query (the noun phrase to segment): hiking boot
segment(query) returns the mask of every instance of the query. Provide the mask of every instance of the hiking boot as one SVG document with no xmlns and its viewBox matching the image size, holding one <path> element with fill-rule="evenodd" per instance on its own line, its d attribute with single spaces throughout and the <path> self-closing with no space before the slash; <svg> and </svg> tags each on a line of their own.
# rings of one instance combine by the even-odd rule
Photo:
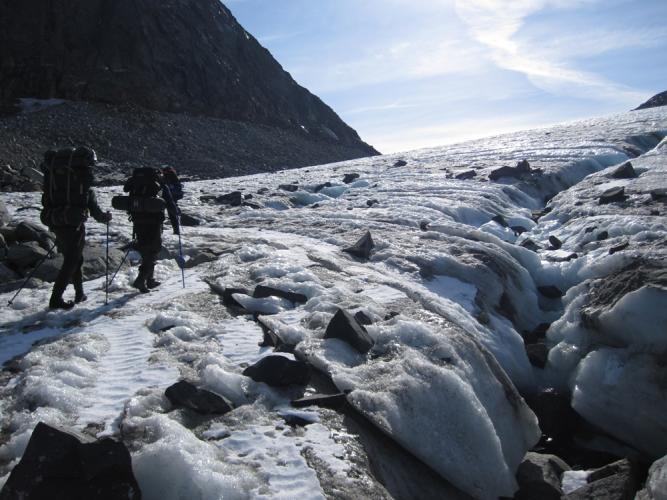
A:
<svg viewBox="0 0 667 500">
<path fill-rule="evenodd" d="M 141 293 L 149 293 L 149 290 L 146 283 L 146 278 L 140 274 L 139 275 L 132 285 L 133 287 L 138 289 Z"/>
<path fill-rule="evenodd" d="M 74 307 L 74 303 L 70 301 L 65 301 L 60 297 L 52 297 L 49 302 L 49 309 L 59 309 L 68 310 Z"/>
<path fill-rule="evenodd" d="M 75 303 L 77 304 L 83 302 L 84 302 L 87 300 L 87 296 L 84 292 L 78 293 L 78 291 L 75 295 Z"/>
<path fill-rule="evenodd" d="M 146 280 L 146 284 L 147 288 L 152 289 L 153 289 L 161 285 L 161 282 L 158 281 L 151 277 Z"/>
</svg>

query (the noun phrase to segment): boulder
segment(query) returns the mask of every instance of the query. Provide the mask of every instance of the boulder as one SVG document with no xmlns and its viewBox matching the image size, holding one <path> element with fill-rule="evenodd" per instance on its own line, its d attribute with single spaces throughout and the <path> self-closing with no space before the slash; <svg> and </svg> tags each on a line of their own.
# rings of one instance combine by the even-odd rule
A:
<svg viewBox="0 0 667 500">
<path fill-rule="evenodd" d="M 106 271 L 106 247 L 103 245 L 85 245 L 83 253 L 84 261 L 82 271 L 85 280 L 95 279 L 105 275 Z M 123 251 L 113 248 L 109 248 L 109 268 L 115 270 L 120 264 L 124 255 Z"/>
<path fill-rule="evenodd" d="M 510 226 L 508 224 L 504 217 L 500 214 L 498 214 L 491 219 L 491 220 L 506 228 Z"/>
<path fill-rule="evenodd" d="M 650 194 L 653 201 L 667 202 L 667 188 L 659 188 L 650 191 Z"/>
<path fill-rule="evenodd" d="M 455 175 L 455 179 L 462 180 L 468 180 L 473 178 L 477 175 L 475 170 L 468 170 L 463 172 L 462 172 Z"/>
<path fill-rule="evenodd" d="M 10 281 L 19 279 L 21 277 L 15 272 L 6 266 L 0 261 L 0 283 L 5 283 Z"/>
<path fill-rule="evenodd" d="M 645 485 L 644 489 L 639 492 L 636 497 L 636 500 L 667 500 L 667 455 L 651 465 Z"/>
<path fill-rule="evenodd" d="M 298 184 L 280 184 L 282 185 L 278 185 L 279 189 L 289 192 L 296 192 L 299 188 Z"/>
<path fill-rule="evenodd" d="M 295 303 L 306 303 L 309 299 L 304 295 L 299 293 L 287 291 L 282 290 L 267 286 L 261 285 L 257 285 L 253 293 L 253 298 L 264 298 L 272 296 L 283 298 Z"/>
<path fill-rule="evenodd" d="M 14 245 L 7 248 L 7 256 L 6 258 L 11 267 L 15 269 L 24 269 L 32 267 L 48 254 L 48 252 L 42 248 L 35 242 L 29 242 L 24 244 Z"/>
<path fill-rule="evenodd" d="M 191 227 L 198 226 L 202 223 L 201 222 L 200 220 L 192 216 L 185 213 L 182 213 L 180 218 L 180 222 L 182 226 Z"/>
<path fill-rule="evenodd" d="M 367 259 L 370 257 L 371 252 L 375 245 L 369 230 L 352 246 L 344 249 L 343 251 L 352 255 L 360 258 Z"/>
<path fill-rule="evenodd" d="M 0 200 L 0 227 L 7 225 L 10 221 L 10 217 L 4 201 Z"/>
<path fill-rule="evenodd" d="M 369 208 L 376 204 L 379 204 L 379 201 L 376 199 L 370 199 L 366 201 L 366 204 Z"/>
<path fill-rule="evenodd" d="M 332 187 L 332 186 L 331 182 L 328 182 L 327 180 L 327 182 L 319 184 L 312 190 L 316 193 L 320 191 L 325 188 Z"/>
<path fill-rule="evenodd" d="M 531 173 L 531 169 L 529 164 L 527 160 L 523 160 L 517 163 L 516 167 L 512 167 L 504 166 L 494 170 L 488 176 L 490 180 L 498 180 L 504 177 L 513 178 L 520 178 L 525 175 Z"/>
<path fill-rule="evenodd" d="M 55 236 L 50 233 L 44 228 L 38 225 L 28 222 L 20 222 L 15 229 L 15 237 L 17 242 L 35 242 L 48 251 L 52 246 L 55 240 Z"/>
<path fill-rule="evenodd" d="M 0 500 L 26 499 L 35 500 L 61 500 L 84 499 L 111 500 L 141 500 L 141 492 L 133 473 L 130 454 L 124 444 L 108 438 L 92 442 L 39 422 L 35 428 L 21 460 L 12 471 L 0 493 Z"/>
<path fill-rule="evenodd" d="M 220 296 L 224 305 L 238 307 L 243 307 L 233 297 L 233 295 L 238 293 L 241 294 L 248 295 L 248 290 L 244 288 L 234 287 L 223 287 L 211 280 L 206 280 L 207 283 L 213 292 Z"/>
<path fill-rule="evenodd" d="M 353 316 L 343 309 L 339 309 L 328 324 L 324 337 L 326 339 L 336 338 L 345 341 L 361 353 L 367 353 L 373 346 L 374 342 L 363 326 L 358 323 Z"/>
<path fill-rule="evenodd" d="M 354 318 L 357 322 L 358 324 L 363 326 L 372 324 L 372 320 L 371 319 L 367 314 L 360 310 L 355 313 Z"/>
<path fill-rule="evenodd" d="M 0 282 L 0 293 L 4 293 L 13 292 L 17 290 L 22 287 L 29 289 L 35 289 L 40 287 L 43 285 L 43 281 L 33 277 L 26 282 L 24 279 L 20 279 L 3 283 Z"/>
<path fill-rule="evenodd" d="M 526 352 L 529 360 L 532 365 L 539 368 L 543 369 L 546 365 L 548 358 L 548 354 L 549 350 L 545 344 L 540 342 L 526 345 Z"/>
<path fill-rule="evenodd" d="M 346 174 L 345 174 L 343 179 L 343 183 L 348 184 L 352 183 L 352 182 L 360 177 L 358 173 L 348 173 Z"/>
<path fill-rule="evenodd" d="M 525 248 L 534 252 L 536 252 L 542 248 L 534 242 L 534 241 L 530 239 L 526 239 L 519 245 L 524 248 Z"/>
<path fill-rule="evenodd" d="M 258 382 L 262 382 L 274 387 L 284 387 L 292 385 L 305 385 L 309 382 L 311 374 L 310 367 L 305 363 L 301 361 L 292 360 L 286 357 L 277 355 L 271 355 L 261 359 L 253 365 L 248 367 L 243 371 L 243 375 L 247 376 Z"/>
<path fill-rule="evenodd" d="M 337 393 L 335 394 L 316 394 L 291 401 L 291 405 L 297 408 L 301 408 L 305 407 L 314 406 L 333 409 L 337 409 L 346 404 L 346 395 L 343 393 Z"/>
<path fill-rule="evenodd" d="M 404 160 L 401 159 L 397 161 L 393 164 L 393 167 L 402 167 L 407 165 L 407 162 Z"/>
<path fill-rule="evenodd" d="M 632 164 L 629 160 L 617 168 L 611 173 L 610 177 L 617 179 L 623 179 L 636 178 L 637 176 Z"/>
<path fill-rule="evenodd" d="M 551 249 L 556 250 L 560 249 L 562 247 L 562 243 L 560 239 L 555 236 L 551 235 L 548 239 L 550 244 L 551 244 Z"/>
<path fill-rule="evenodd" d="M 601 232 L 596 235 L 596 240 L 599 241 L 603 241 L 607 239 L 608 239 L 609 235 L 608 230 L 607 232 L 606 230 Z"/>
<path fill-rule="evenodd" d="M 630 244 L 629 243 L 628 241 L 623 241 L 625 242 L 619 243 L 620 244 L 614 246 L 609 249 L 609 255 L 612 255 L 616 253 L 624 250 L 628 248 Z"/>
<path fill-rule="evenodd" d="M 564 472 L 571 469 L 565 462 L 555 455 L 533 453 L 529 451 L 517 470 L 517 481 L 519 485 L 519 489 L 513 498 L 516 500 L 560 500 L 562 494 L 561 483 L 561 479 Z"/>
<path fill-rule="evenodd" d="M 232 410 L 231 406 L 220 396 L 207 390 L 199 389 L 189 382 L 182 380 L 171 386 L 166 389 L 165 395 L 175 407 L 183 407 L 191 409 L 200 414 L 216 414 L 220 415 L 225 414 Z"/>
<path fill-rule="evenodd" d="M 640 475 L 639 468 L 626 459 L 624 459 L 596 470 L 591 473 L 588 477 L 588 484 L 562 497 L 567 500 L 591 500 L 595 499 L 616 500 L 633 500 L 639 487 Z"/>
<path fill-rule="evenodd" d="M 200 265 L 206 263 L 214 261 L 218 259 L 218 255 L 207 249 L 199 251 L 193 256 L 185 262 L 184 269 L 189 269 Z"/>
<path fill-rule="evenodd" d="M 618 202 L 623 202 L 628 198 L 625 194 L 625 188 L 621 186 L 618 186 L 608 189 L 602 193 L 599 199 L 599 205 L 608 204 Z"/>
<path fill-rule="evenodd" d="M 551 299 L 559 299 L 563 297 L 564 293 L 557 287 L 553 285 L 549 285 L 547 286 L 538 286 L 537 288 L 540 293 L 544 296 Z"/>
</svg>

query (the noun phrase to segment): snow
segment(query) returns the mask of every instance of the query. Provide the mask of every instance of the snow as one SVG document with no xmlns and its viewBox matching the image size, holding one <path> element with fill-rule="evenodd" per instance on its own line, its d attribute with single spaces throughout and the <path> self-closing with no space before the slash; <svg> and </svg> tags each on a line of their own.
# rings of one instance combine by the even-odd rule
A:
<svg viewBox="0 0 667 500">
<path fill-rule="evenodd" d="M 376 157 L 263 175 L 188 183 L 182 209 L 205 223 L 183 230 L 183 250 L 191 259 L 204 247 L 220 257 L 186 271 L 186 289 L 174 261 L 160 261 L 155 273 L 163 285 L 144 297 L 131 288 L 137 266 L 124 265 L 109 292 L 110 304 L 104 305 L 103 279 L 85 283 L 89 300 L 68 312 L 45 312 L 50 286 L 24 291 L 13 307 L 3 309 L 0 331 L 0 361 L 16 358 L 20 370 L 0 386 L 0 424 L 9 438 L 0 448 L 0 478 L 19 460 L 38 420 L 98 435 L 124 436 L 145 498 L 321 498 L 333 494 L 323 488 L 322 468 L 340 484 L 353 484 L 352 461 L 341 442 L 358 439 L 333 426 L 319 409 L 295 410 L 288 405 L 304 391 L 273 389 L 241 375 L 244 368 L 274 351 L 259 345 L 264 335 L 258 320 L 295 349 L 295 355 L 328 374 L 358 412 L 459 489 L 480 499 L 514 495 L 516 467 L 540 436 L 536 420 L 514 387 L 527 394 L 546 384 L 572 391 L 572 405 L 582 416 L 617 439 L 656 458 L 667 453 L 667 431 L 662 421 L 667 395 L 659 378 L 665 349 L 665 287 L 656 279 L 619 294 L 613 301 L 590 304 L 591 290 L 628 266 L 651 257 L 664 269 L 665 208 L 650 201 L 650 190 L 665 185 L 667 147 L 652 149 L 667 133 L 667 110 L 657 108 L 405 154 L 406 167 L 392 167 L 399 156 Z M 218 394 L 234 404 L 230 414 L 193 426 L 163 396 L 164 389 L 182 378 Z M 328 323 L 338 308 L 364 313 L 374 322 L 366 328 L 376 345 L 364 356 L 339 339 L 322 339 Z M 522 334 L 548 322 L 549 364 L 544 372 L 533 367 L 526 356 Z M 525 159 L 543 173 L 522 180 L 482 181 L 492 170 Z M 251 193 L 261 208 L 216 206 L 201 201 L 200 196 L 236 191 Z M 6 193 L 8 212 L 17 220 L 36 221 L 36 213 L 16 209 L 39 204 L 38 193 Z M 623 181 L 609 178 L 614 166 L 628 159 L 627 144 L 648 152 L 632 161 L 640 177 Z M 247 311 L 227 310 L 204 281 L 249 290 L 233 296 Z M 299 305 L 278 297 L 254 298 L 251 291 L 260 284 L 304 294 L 309 301 Z M 368 262 L 341 252 L 370 229 L 376 246 Z M 626 204 L 598 205 L 599 194 L 611 185 L 624 185 L 629 196 Z M 127 241 L 132 229 L 124 216 L 112 220 L 113 246 Z M 563 241 L 563 249 L 533 252 L 517 245 L 529 237 L 545 249 L 552 234 Z M 536 289 L 553 284 L 566 293 L 561 301 L 546 301 Z M 104 226 L 91 222 L 87 227 L 90 242 L 104 241 Z M 520 236 L 491 219 L 498 215 L 527 231 Z M 106 207 L 119 188 L 98 189 L 101 205 Z M 543 207 L 545 197 L 552 212 L 533 222 L 530 211 Z M 455 180 L 456 173 L 474 168 L 478 175 L 472 180 Z M 292 416 L 306 420 L 310 425 L 293 428 L 284 422 Z M 178 239 L 165 232 L 165 246 L 174 251 Z M 294 194 L 277 188 L 286 183 L 299 183 Z M 345 173 L 360 174 L 350 185 L 341 183 Z M 629 247 L 612 255 L 608 250 L 626 241 Z M 315 193 L 315 187 L 327 182 L 332 184 Z"/>
<path fill-rule="evenodd" d="M 573 470 L 571 471 L 564 471 L 562 478 L 561 483 L 562 490 L 564 494 L 568 494 L 573 492 L 578 489 L 586 485 L 588 480 L 588 476 L 590 475 L 590 471 L 577 471 Z"/>
</svg>

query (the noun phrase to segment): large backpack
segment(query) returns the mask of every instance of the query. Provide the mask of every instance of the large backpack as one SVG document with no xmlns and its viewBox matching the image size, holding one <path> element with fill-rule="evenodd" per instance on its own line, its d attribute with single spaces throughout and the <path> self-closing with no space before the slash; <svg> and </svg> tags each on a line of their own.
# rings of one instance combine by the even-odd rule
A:
<svg viewBox="0 0 667 500">
<path fill-rule="evenodd" d="M 89 190 L 93 182 L 93 167 L 96 161 L 96 155 L 94 150 L 85 147 L 60 149 L 56 151 L 50 150 L 45 153 L 42 168 L 44 175 L 43 193 L 42 198 L 43 209 L 41 215 L 42 222 L 48 226 L 69 226 L 76 227 L 85 222 L 88 216 L 88 202 Z"/>
<path fill-rule="evenodd" d="M 116 196 L 112 198 L 112 206 L 116 209 L 129 212 L 131 220 L 136 223 L 146 223 L 161 222 L 164 218 L 164 210 L 166 205 L 163 199 L 158 197 L 158 195 L 162 188 L 158 170 L 148 167 L 135 168 L 132 175 L 125 184 L 124 191 L 128 192 L 130 196 Z"/>
<path fill-rule="evenodd" d="M 164 184 L 169 190 L 173 200 L 175 202 L 182 199 L 184 195 L 183 191 L 183 187 L 174 168 L 172 167 L 166 167 L 162 169 L 162 173 L 164 177 Z"/>
<path fill-rule="evenodd" d="M 139 197 L 156 197 L 162 188 L 157 170 L 149 167 L 134 168 L 132 177 L 129 179 L 127 185 L 130 196 Z"/>
</svg>

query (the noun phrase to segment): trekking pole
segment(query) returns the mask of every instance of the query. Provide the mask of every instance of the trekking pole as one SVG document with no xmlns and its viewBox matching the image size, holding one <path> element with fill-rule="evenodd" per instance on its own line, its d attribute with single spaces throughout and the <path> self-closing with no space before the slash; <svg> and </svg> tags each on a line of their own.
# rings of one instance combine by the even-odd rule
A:
<svg viewBox="0 0 667 500">
<path fill-rule="evenodd" d="M 105 284 L 106 282 L 105 291 L 105 305 L 108 305 L 109 280 L 109 219 L 106 222 L 106 269 Z"/>
<path fill-rule="evenodd" d="M 114 273 L 111 279 L 108 283 L 107 288 L 110 287 L 114 280 L 116 276 L 122 267 L 128 256 L 130 251 L 132 250 L 132 246 L 130 246 L 127 250 L 120 264 Z"/>
<path fill-rule="evenodd" d="M 26 278 L 21 286 L 14 296 L 8 302 L 8 306 L 12 305 L 14 301 L 25 287 L 36 271 L 52 253 L 56 246 L 55 242 L 51 247 L 46 254 L 33 269 Z"/>
<path fill-rule="evenodd" d="M 180 259 L 178 263 L 182 273 L 182 285 L 184 289 L 185 287 L 184 270 L 184 266 L 185 262 L 183 257 L 182 246 L 181 235 L 181 231 L 180 214 L 178 217 L 178 226 L 179 248 L 179 255 Z"/>
</svg>

